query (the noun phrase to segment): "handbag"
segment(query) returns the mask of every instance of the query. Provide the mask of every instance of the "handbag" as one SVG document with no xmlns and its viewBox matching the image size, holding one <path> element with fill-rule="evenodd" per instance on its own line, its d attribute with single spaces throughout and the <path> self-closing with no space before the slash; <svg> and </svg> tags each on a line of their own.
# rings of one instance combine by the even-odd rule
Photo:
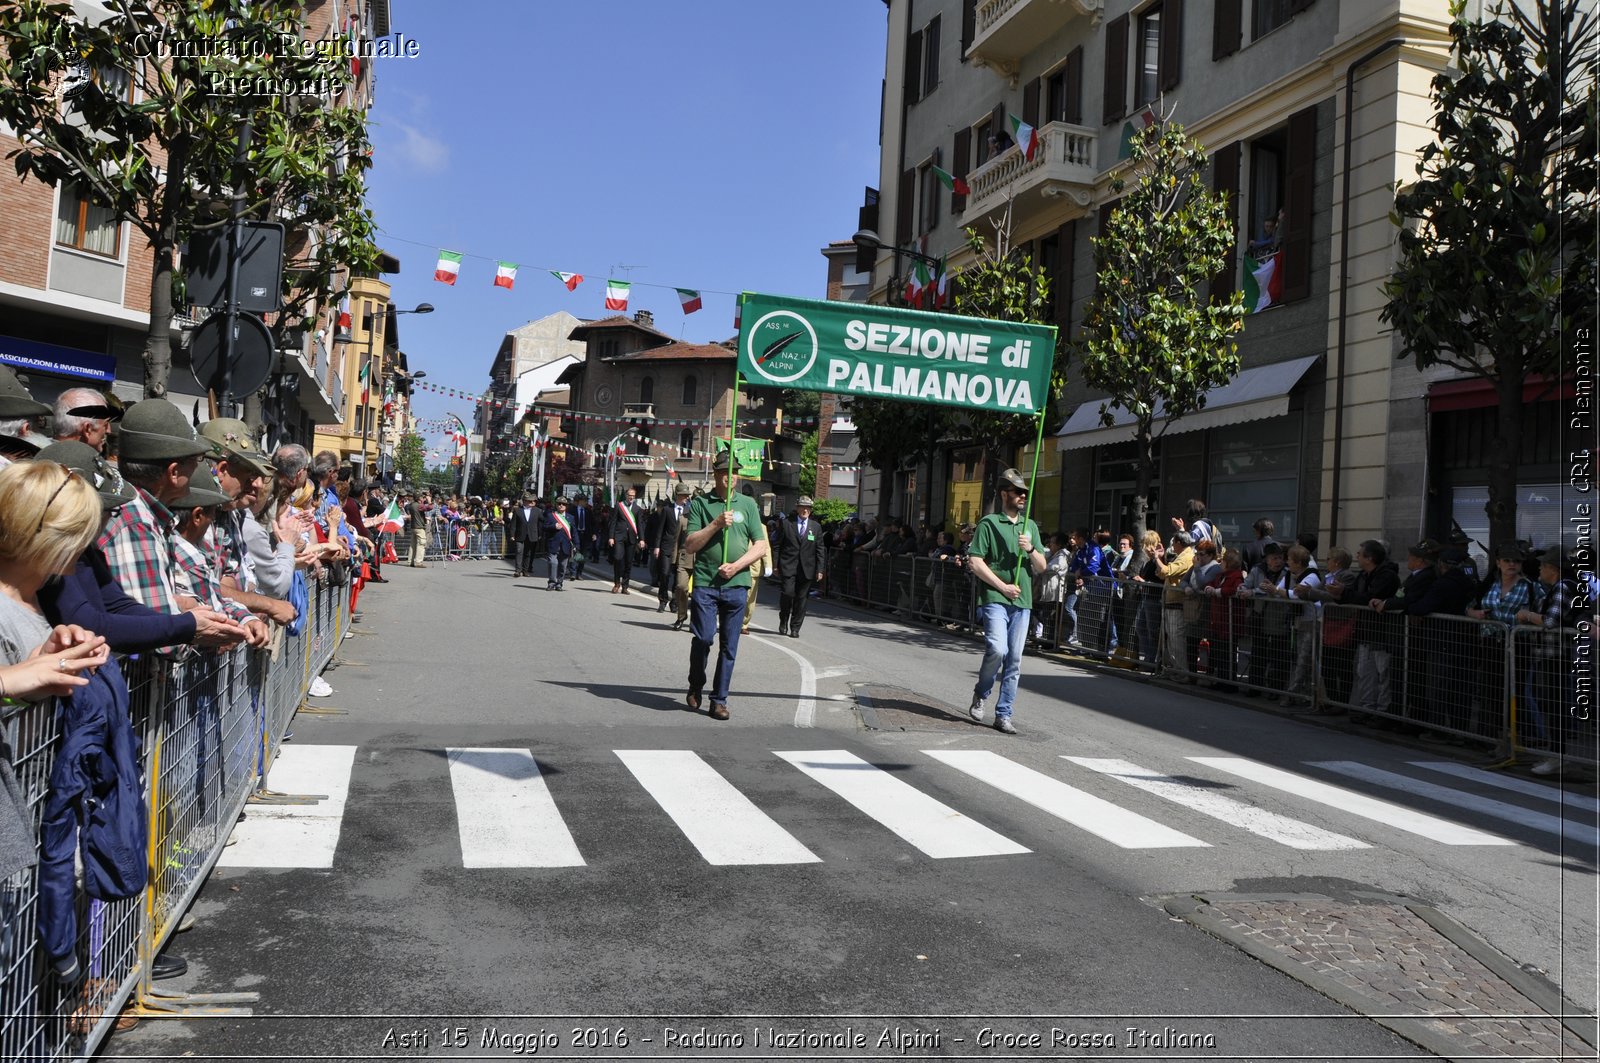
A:
<svg viewBox="0 0 1600 1063">
<path fill-rule="evenodd" d="M 1353 639 L 1355 628 L 1355 617 L 1328 617 L 1324 616 L 1323 620 L 1322 631 L 1323 646 L 1335 648 L 1347 648 Z"/>
</svg>

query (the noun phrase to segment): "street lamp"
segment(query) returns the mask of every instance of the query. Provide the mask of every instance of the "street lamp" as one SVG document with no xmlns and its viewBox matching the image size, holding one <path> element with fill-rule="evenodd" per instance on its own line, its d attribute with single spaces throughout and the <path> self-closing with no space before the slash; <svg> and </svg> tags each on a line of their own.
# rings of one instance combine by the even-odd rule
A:
<svg viewBox="0 0 1600 1063">
<path fill-rule="evenodd" d="M 875 253 L 881 250 L 886 250 L 898 257 L 903 256 L 928 264 L 935 275 L 942 260 L 913 249 L 885 244 L 877 232 L 869 228 L 862 228 L 853 235 L 852 242 L 859 249 Z M 899 272 L 897 263 L 895 273 Z"/>
<path fill-rule="evenodd" d="M 363 397 L 361 417 L 362 437 L 362 456 L 363 476 L 367 475 L 367 451 L 370 422 L 370 393 L 372 382 L 373 345 L 376 321 L 375 315 L 373 320 L 366 321 L 367 342 L 364 377 L 366 381 L 366 392 Z M 410 310 L 396 310 L 391 307 L 385 308 L 396 314 L 427 314 L 434 311 L 434 307 L 428 303 L 422 303 Z"/>
<path fill-rule="evenodd" d="M 384 401 L 381 405 L 378 432 L 379 451 L 377 477 L 378 481 L 389 487 L 389 456 L 386 443 L 388 410 L 387 393 L 388 383 L 386 379 Z M 426 377 L 426 371 L 420 370 L 412 372 L 396 368 L 388 374 L 398 381 L 413 381 Z"/>
<path fill-rule="evenodd" d="M 636 432 L 637 426 L 632 425 L 617 434 L 606 445 L 605 452 L 607 463 L 607 483 L 610 500 L 614 506 L 616 497 L 616 488 L 615 484 L 617 463 L 615 449 L 617 442 L 626 436 Z"/>
<path fill-rule="evenodd" d="M 458 414 L 446 412 L 445 416 L 451 418 L 459 428 L 465 452 L 463 456 L 461 477 L 459 493 L 464 495 L 468 492 L 471 459 L 470 436 L 464 421 Z"/>
</svg>

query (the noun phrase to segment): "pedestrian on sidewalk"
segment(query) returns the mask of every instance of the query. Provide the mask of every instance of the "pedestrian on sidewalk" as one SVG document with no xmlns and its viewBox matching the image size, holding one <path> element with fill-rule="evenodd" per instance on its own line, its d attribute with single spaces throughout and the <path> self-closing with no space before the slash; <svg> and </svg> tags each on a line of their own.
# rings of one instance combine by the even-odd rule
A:
<svg viewBox="0 0 1600 1063">
<path fill-rule="evenodd" d="M 1037 545 L 1040 541 L 1037 525 L 1021 513 L 1028 496 L 1028 485 L 1019 470 L 1009 468 L 1000 475 L 999 492 L 1000 512 L 988 514 L 979 523 L 968 556 L 968 565 L 979 585 L 978 619 L 984 630 L 986 648 L 968 713 L 977 723 L 984 720 L 984 705 L 999 674 L 999 693 L 995 707 L 994 728 L 1005 734 L 1017 733 L 1011 719 L 1023 652 L 1031 618 L 1033 578 L 1044 571 L 1048 560 Z"/>
<path fill-rule="evenodd" d="M 816 523 L 811 518 L 814 503 L 811 497 L 803 495 L 798 500 L 793 518 L 779 521 L 772 542 L 775 557 L 773 566 L 781 583 L 779 611 L 779 634 L 797 638 L 805 618 L 810 591 L 825 569 Z"/>
<path fill-rule="evenodd" d="M 714 492 L 696 498 L 689 507 L 684 548 L 696 555 L 691 602 L 692 638 L 686 703 L 693 709 L 699 710 L 707 677 L 706 664 L 713 638 L 719 642 L 719 654 L 712 685 L 709 714 L 713 719 L 726 720 L 730 716 L 727 703 L 740 635 L 741 622 L 751 584 L 751 569 L 767 556 L 759 511 L 753 499 L 733 491 L 729 452 L 723 451 L 713 460 Z"/>
</svg>

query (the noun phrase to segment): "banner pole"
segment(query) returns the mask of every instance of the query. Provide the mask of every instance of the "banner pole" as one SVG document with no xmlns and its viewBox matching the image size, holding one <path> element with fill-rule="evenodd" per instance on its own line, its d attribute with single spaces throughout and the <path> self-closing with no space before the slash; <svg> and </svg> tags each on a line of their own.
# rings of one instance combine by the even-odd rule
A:
<svg viewBox="0 0 1600 1063">
<path fill-rule="evenodd" d="M 736 449 L 738 408 L 740 375 L 736 364 L 734 380 L 733 397 L 730 421 L 730 431 L 728 443 L 729 465 L 728 492 L 725 501 L 725 512 L 732 508 L 732 495 L 738 467 L 738 459 Z M 722 534 L 723 564 L 728 563 L 728 529 L 724 528 Z"/>
<path fill-rule="evenodd" d="M 1026 532 L 1031 515 L 1031 507 L 1042 445 L 1043 430 L 1048 404 L 1041 407 L 1038 416 L 1032 468 L 1030 474 L 1028 495 L 1024 510 L 1022 529 Z M 1017 562 L 1016 582 L 1020 583 L 1024 558 L 1019 554 Z M 1033 544 L 1037 548 L 1042 549 L 1042 544 Z"/>
</svg>

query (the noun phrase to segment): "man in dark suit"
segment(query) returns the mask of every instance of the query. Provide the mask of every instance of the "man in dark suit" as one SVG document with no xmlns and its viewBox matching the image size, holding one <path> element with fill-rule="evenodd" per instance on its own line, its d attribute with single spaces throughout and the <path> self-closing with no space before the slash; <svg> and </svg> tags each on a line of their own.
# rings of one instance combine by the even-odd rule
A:
<svg viewBox="0 0 1600 1063">
<path fill-rule="evenodd" d="M 573 552 L 575 531 L 567 511 L 567 500 L 557 495 L 548 515 L 544 519 L 546 542 L 548 575 L 547 590 L 564 591 L 564 581 L 566 566 Z"/>
<path fill-rule="evenodd" d="M 652 571 L 657 576 L 658 600 L 658 612 L 665 612 L 676 588 L 677 578 L 676 556 L 682 522 L 687 508 L 689 488 L 679 480 L 674 489 L 672 503 L 663 507 L 654 524 L 655 533 L 650 543 L 649 559 Z"/>
<path fill-rule="evenodd" d="M 545 518 L 532 494 L 525 494 L 520 504 L 511 514 L 510 534 L 515 550 L 515 566 L 514 577 L 528 577 L 532 575 L 533 562 L 540 552 L 539 546 L 542 537 Z"/>
<path fill-rule="evenodd" d="M 612 554 L 614 583 L 612 593 L 628 594 L 635 548 L 643 541 L 642 527 L 643 521 L 635 504 L 636 493 L 634 487 L 628 487 L 613 513 L 610 525 L 608 544 Z"/>
<path fill-rule="evenodd" d="M 823 571 L 823 553 L 820 541 L 820 530 L 811 518 L 813 500 L 808 496 L 801 496 L 797 503 L 794 517 L 779 522 L 776 535 L 771 545 L 775 555 L 774 567 L 781 584 L 779 611 L 780 633 L 797 639 L 806 614 L 809 592 Z"/>
</svg>

